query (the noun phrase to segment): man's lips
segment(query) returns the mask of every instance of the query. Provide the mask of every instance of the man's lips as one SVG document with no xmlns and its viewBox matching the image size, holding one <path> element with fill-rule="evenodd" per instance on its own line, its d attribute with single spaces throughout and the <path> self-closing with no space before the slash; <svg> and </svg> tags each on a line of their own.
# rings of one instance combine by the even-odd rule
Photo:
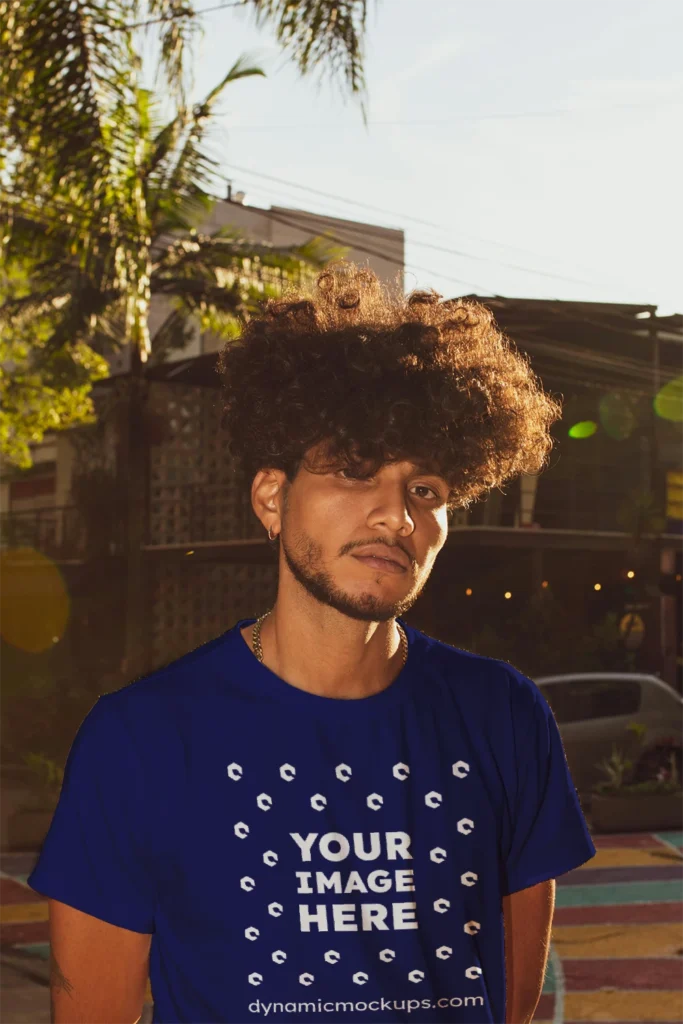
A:
<svg viewBox="0 0 683 1024">
<path fill-rule="evenodd" d="M 373 554 L 354 554 L 353 557 L 370 567 L 392 573 L 405 573 L 406 567 L 396 561 Z"/>
</svg>

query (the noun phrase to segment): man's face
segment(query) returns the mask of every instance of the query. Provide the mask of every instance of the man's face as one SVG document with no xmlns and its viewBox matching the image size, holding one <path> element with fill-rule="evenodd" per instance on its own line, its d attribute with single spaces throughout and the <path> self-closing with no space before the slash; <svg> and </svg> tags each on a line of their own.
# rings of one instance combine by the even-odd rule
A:
<svg viewBox="0 0 683 1024">
<path fill-rule="evenodd" d="M 419 469 L 412 461 L 384 464 L 374 476 L 367 476 L 365 466 L 336 468 L 324 474 L 308 472 L 303 466 L 287 491 L 281 514 L 280 553 L 280 573 L 288 571 L 311 596 L 354 619 L 382 622 L 403 614 L 413 606 L 427 583 L 436 557 L 446 541 L 448 483 L 438 475 Z M 390 558 L 400 558 L 406 564 L 398 572 L 383 564 L 377 568 L 358 559 L 370 548 Z"/>
</svg>

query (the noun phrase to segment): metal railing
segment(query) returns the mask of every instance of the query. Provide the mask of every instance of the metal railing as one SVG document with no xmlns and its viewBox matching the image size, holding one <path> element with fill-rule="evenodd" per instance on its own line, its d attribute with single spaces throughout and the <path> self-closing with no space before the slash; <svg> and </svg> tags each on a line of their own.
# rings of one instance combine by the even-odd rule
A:
<svg viewBox="0 0 683 1024">
<path fill-rule="evenodd" d="M 534 506 L 534 521 L 547 528 L 622 532 L 623 528 L 618 521 L 618 511 L 626 496 L 623 492 L 612 489 L 597 489 L 591 486 L 591 481 L 574 478 L 567 479 L 540 478 Z"/>
<path fill-rule="evenodd" d="M 79 560 L 85 557 L 87 539 L 80 510 L 74 506 L 58 506 L 47 508 L 7 512 L 0 514 L 0 548 L 10 548 L 25 547 L 34 549 L 52 559 L 65 561 L 72 560 Z"/>
<path fill-rule="evenodd" d="M 252 510 L 247 495 L 241 493 L 233 484 L 195 483 L 152 485 L 150 491 L 147 530 L 147 545 L 154 546 L 181 543 L 218 542 L 229 540 L 244 540 L 262 534 Z"/>
<path fill-rule="evenodd" d="M 262 534 L 246 496 L 238 494 L 234 486 L 221 484 L 151 484 L 144 543 L 150 548 L 176 544 L 246 540 Z M 115 513 L 106 523 L 100 518 L 93 528 L 101 536 L 88 536 L 86 521 L 76 505 L 24 511 L 13 511 L 0 515 L 0 547 L 30 547 L 56 560 L 84 559 L 90 556 L 93 548 L 112 554 L 121 551 L 124 525 Z M 623 532 L 618 512 L 626 496 L 620 491 L 594 487 L 588 479 L 553 479 L 540 477 L 533 507 L 533 519 L 541 528 Z"/>
</svg>

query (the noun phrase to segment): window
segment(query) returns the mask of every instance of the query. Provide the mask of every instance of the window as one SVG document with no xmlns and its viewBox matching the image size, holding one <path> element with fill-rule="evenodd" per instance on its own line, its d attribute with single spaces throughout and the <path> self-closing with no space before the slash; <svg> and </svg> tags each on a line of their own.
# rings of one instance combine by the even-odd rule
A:
<svg viewBox="0 0 683 1024">
<path fill-rule="evenodd" d="M 551 708 L 558 724 L 603 718 L 633 715 L 640 710 L 641 689 L 638 681 L 624 678 L 620 679 L 597 679 L 586 678 L 546 684 L 539 687 Z"/>
</svg>

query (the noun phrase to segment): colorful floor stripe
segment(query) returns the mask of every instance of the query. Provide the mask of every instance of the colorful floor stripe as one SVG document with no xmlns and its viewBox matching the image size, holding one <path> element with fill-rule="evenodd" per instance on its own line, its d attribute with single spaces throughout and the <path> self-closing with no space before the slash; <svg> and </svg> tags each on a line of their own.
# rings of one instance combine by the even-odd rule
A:
<svg viewBox="0 0 683 1024">
<path fill-rule="evenodd" d="M 588 1021 L 615 1024 L 674 1024 L 683 1021 L 683 835 L 677 832 L 593 836 L 597 852 L 592 861 L 558 879 L 551 951 L 542 995 L 533 1024 L 583 1024 Z M 34 859 L 30 854 L 4 854 L 0 882 L 0 942 L 48 959 L 47 903 L 25 884 Z"/>
<path fill-rule="evenodd" d="M 637 1024 L 644 1022 L 667 1024 L 683 1021 L 683 833 L 593 836 L 598 854 L 586 865 L 558 879 L 550 961 L 541 1000 L 533 1024 L 577 1024 L 592 1021 L 608 1021 L 614 1024 Z"/>
<path fill-rule="evenodd" d="M 46 960 L 49 954 L 48 933 L 48 908 L 45 900 L 26 885 L 25 878 L 11 875 L 3 870 L 0 874 L 0 944 L 3 948 L 12 947 L 19 947 Z M 3 855 L 3 864 L 12 871 L 12 855 Z"/>
</svg>

